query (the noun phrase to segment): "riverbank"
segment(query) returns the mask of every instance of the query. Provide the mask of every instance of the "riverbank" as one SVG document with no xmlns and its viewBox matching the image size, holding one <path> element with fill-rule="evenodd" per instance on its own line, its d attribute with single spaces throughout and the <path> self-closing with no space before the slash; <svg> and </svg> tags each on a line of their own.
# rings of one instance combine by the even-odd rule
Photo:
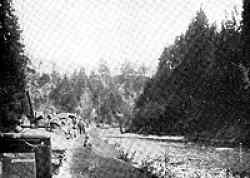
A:
<svg viewBox="0 0 250 178">
<path fill-rule="evenodd" d="M 188 142 L 184 139 L 179 139 L 180 137 L 171 136 L 159 137 L 159 139 L 156 139 L 157 136 L 144 136 L 130 133 L 120 134 L 118 129 L 114 129 L 99 129 L 98 131 L 108 143 L 113 144 L 119 144 L 127 152 L 131 153 L 136 152 L 134 159 L 135 165 L 141 163 L 145 158 L 149 160 L 153 160 L 157 158 L 167 156 L 169 169 L 175 173 L 177 177 L 184 177 L 182 176 L 191 177 L 195 174 L 204 175 L 200 177 L 204 177 L 206 175 L 212 177 L 219 177 L 219 175 L 225 174 L 229 170 L 236 174 L 242 173 L 246 173 L 250 174 L 250 150 L 246 148 L 233 147 L 213 146 L 201 143 L 199 144 L 192 142 Z M 163 140 L 164 137 L 167 140 Z"/>
</svg>

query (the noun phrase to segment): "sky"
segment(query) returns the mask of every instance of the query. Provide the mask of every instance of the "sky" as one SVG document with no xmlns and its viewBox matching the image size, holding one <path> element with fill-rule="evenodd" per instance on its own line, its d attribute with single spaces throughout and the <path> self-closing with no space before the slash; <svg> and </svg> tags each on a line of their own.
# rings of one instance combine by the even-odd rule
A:
<svg viewBox="0 0 250 178">
<path fill-rule="evenodd" d="M 105 61 L 111 68 L 111 72 L 117 72 L 121 64 L 127 61 L 137 65 L 144 65 L 150 69 L 148 73 L 152 73 L 157 69 L 158 60 L 164 48 L 173 43 L 175 38 L 186 30 L 188 25 L 195 14 L 200 7 L 204 9 L 211 23 L 216 21 L 218 23 L 225 18 L 226 12 L 230 12 L 235 5 L 241 12 L 242 0 L 15 0 L 14 5 L 21 29 L 23 30 L 22 37 L 26 53 L 31 59 L 35 63 L 42 61 L 44 70 L 48 70 L 54 62 L 60 71 L 69 72 L 76 68 L 83 67 L 88 72 L 96 68 L 101 61 Z"/>
</svg>

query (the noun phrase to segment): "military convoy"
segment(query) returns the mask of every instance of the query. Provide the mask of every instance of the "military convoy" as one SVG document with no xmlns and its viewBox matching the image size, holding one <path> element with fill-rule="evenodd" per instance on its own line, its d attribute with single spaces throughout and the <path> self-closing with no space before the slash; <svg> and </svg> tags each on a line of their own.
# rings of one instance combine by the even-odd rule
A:
<svg viewBox="0 0 250 178">
<path fill-rule="evenodd" d="M 53 131 L 59 130 L 63 131 L 65 135 L 69 138 L 76 137 L 77 134 L 84 134 L 85 132 L 85 128 L 87 124 L 81 117 L 76 114 L 68 113 L 54 113 L 45 115 L 44 113 L 34 112 L 29 93 L 30 92 L 26 92 L 27 99 L 28 105 L 26 103 L 26 108 L 27 106 L 29 107 L 24 109 L 27 111 L 25 115 L 24 113 L 21 118 L 20 123 L 17 129 L 19 131 L 20 131 L 25 128 L 44 128 L 48 131 L 52 132 Z"/>
</svg>

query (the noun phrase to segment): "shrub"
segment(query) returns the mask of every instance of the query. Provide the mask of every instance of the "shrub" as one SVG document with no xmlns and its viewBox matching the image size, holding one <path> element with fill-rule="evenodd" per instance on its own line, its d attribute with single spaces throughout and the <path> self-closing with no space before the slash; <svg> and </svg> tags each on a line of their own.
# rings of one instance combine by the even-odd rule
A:
<svg viewBox="0 0 250 178">
<path fill-rule="evenodd" d="M 124 150 L 119 150 L 119 154 L 117 158 L 126 162 L 131 163 L 133 162 L 136 152 L 137 151 L 135 151 L 130 154 L 129 152 L 125 152 Z"/>
<path fill-rule="evenodd" d="M 150 174 L 154 177 L 161 178 L 166 178 L 166 177 L 170 178 L 175 177 L 175 175 L 171 170 L 171 168 L 169 162 L 170 158 L 166 155 L 162 156 L 161 156 L 154 158 L 150 158 L 148 155 L 146 158 L 141 161 L 140 165 L 140 169 L 146 174 Z"/>
<path fill-rule="evenodd" d="M 124 151 L 123 147 L 122 149 L 121 146 L 117 143 L 116 142 L 115 147 L 118 151 L 118 155 L 117 158 L 126 162 L 131 163 L 132 163 L 135 157 L 136 151 L 135 151 L 131 153 Z"/>
</svg>

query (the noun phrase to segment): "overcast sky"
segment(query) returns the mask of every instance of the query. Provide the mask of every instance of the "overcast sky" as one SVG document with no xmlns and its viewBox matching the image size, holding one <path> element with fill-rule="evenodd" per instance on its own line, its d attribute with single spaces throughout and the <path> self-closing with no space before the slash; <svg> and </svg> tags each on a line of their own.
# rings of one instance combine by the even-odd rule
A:
<svg viewBox="0 0 250 178">
<path fill-rule="evenodd" d="M 26 52 L 35 61 L 42 60 L 46 63 L 56 63 L 62 71 L 66 71 L 76 67 L 84 66 L 88 71 L 96 67 L 100 59 L 105 60 L 112 67 L 113 71 L 125 60 L 131 61 L 138 64 L 144 64 L 155 71 L 159 57 L 165 47 L 173 42 L 176 36 L 185 31 L 188 25 L 198 9 L 202 6 L 211 22 L 215 21 L 220 22 L 226 15 L 226 11 L 230 12 L 233 6 L 237 6 L 241 11 L 242 0 L 15 0 L 15 7 L 23 33 L 22 35 L 26 48 Z"/>
</svg>

